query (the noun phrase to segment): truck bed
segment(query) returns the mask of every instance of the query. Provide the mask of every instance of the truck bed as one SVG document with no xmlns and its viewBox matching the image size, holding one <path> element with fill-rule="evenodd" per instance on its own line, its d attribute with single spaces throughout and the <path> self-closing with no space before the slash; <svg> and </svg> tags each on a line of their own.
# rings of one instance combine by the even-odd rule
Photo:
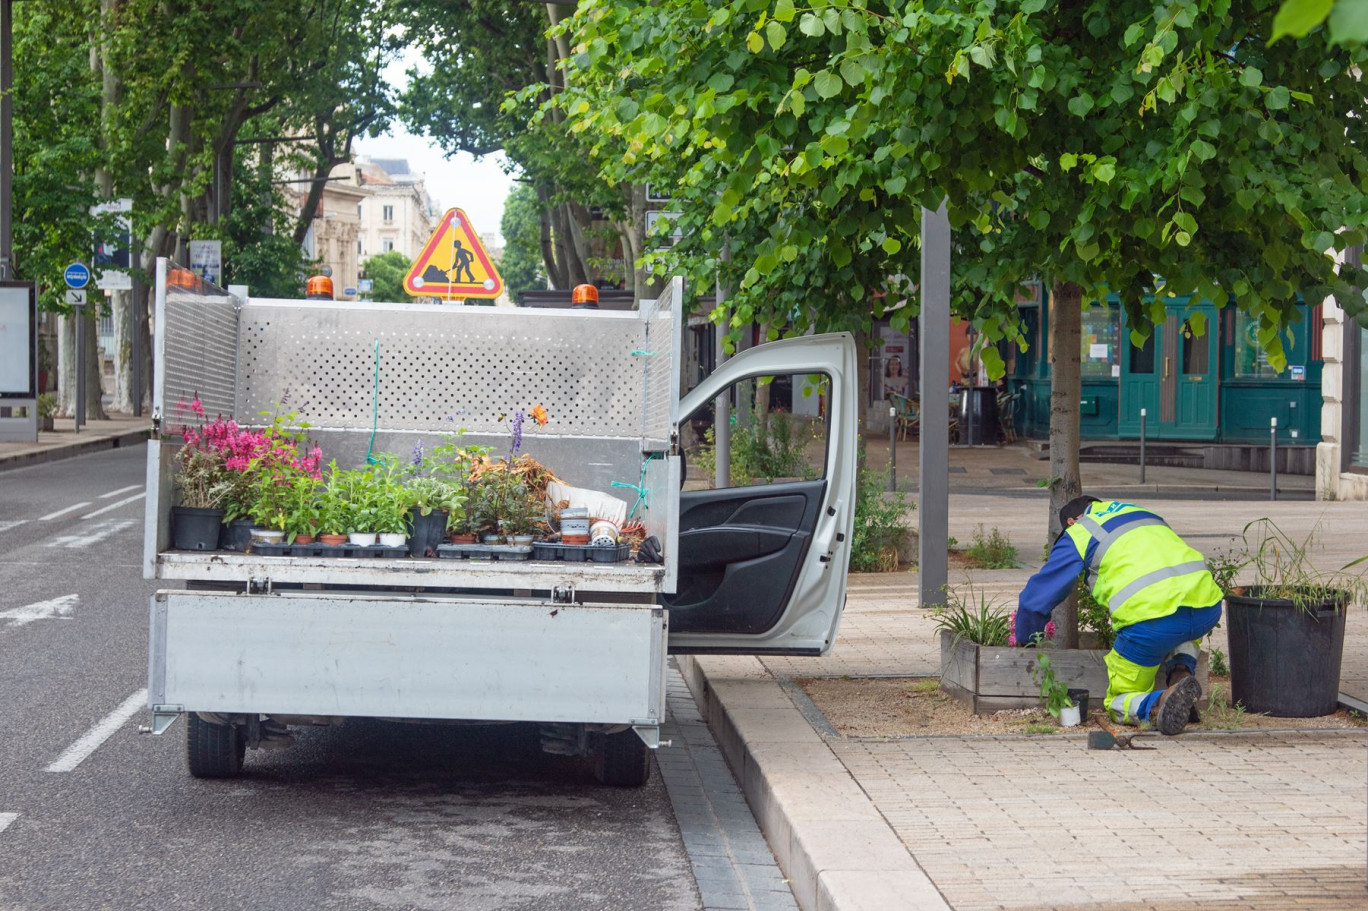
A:
<svg viewBox="0 0 1368 911">
<path fill-rule="evenodd" d="M 335 587 L 363 586 L 385 588 L 548 590 L 569 585 L 577 591 L 599 591 L 653 595 L 661 592 L 665 573 L 664 566 L 623 562 L 614 564 L 531 561 L 509 562 L 419 558 L 277 557 L 228 552 L 163 551 L 156 556 L 155 577 L 164 580 L 228 583 L 314 584 Z"/>
</svg>

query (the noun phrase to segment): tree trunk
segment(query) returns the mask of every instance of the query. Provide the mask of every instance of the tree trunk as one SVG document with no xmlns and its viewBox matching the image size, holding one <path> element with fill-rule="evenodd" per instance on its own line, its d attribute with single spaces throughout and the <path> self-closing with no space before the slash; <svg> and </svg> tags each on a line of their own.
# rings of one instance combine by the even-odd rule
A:
<svg viewBox="0 0 1368 911">
<path fill-rule="evenodd" d="M 102 357 L 99 350 L 97 322 L 88 311 L 77 316 L 61 316 L 59 326 L 59 380 L 60 384 L 59 413 L 65 417 L 75 416 L 77 383 L 75 333 L 78 323 L 85 336 L 85 394 L 86 420 L 103 420 L 108 419 L 102 404 Z M 96 306 L 92 303 L 87 310 Z"/>
<path fill-rule="evenodd" d="M 562 261 L 556 255 L 555 237 L 553 235 L 554 217 L 550 200 L 550 193 L 544 186 L 538 185 L 536 189 L 539 203 L 538 213 L 540 232 L 539 236 L 541 253 L 546 274 L 552 289 L 563 290 L 567 288 L 567 278 Z"/>
<path fill-rule="evenodd" d="M 1062 506 L 1081 494 L 1079 462 L 1079 441 L 1081 382 L 1080 363 L 1082 286 L 1069 282 L 1055 282 L 1052 288 L 1049 317 L 1050 333 L 1051 386 L 1049 440 L 1051 490 L 1049 524 L 1049 540 L 1053 541 L 1061 529 L 1058 514 Z M 1053 612 L 1057 628 L 1056 641 L 1064 648 L 1078 648 L 1077 599 L 1072 595 Z"/>
</svg>

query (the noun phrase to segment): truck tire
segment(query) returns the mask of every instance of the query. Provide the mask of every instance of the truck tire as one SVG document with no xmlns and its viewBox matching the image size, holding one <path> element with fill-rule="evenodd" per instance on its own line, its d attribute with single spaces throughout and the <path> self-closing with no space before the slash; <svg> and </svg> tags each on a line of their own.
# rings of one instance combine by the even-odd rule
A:
<svg viewBox="0 0 1368 911">
<path fill-rule="evenodd" d="M 650 776 L 650 759 L 648 747 L 633 730 L 628 730 L 617 733 L 601 736 L 596 756 L 595 777 L 599 783 L 616 787 L 638 787 L 644 785 Z"/>
<path fill-rule="evenodd" d="M 193 777 L 204 779 L 230 778 L 241 774 L 246 748 L 246 744 L 238 728 L 231 724 L 216 724 L 205 721 L 195 712 L 189 712 L 187 721 L 187 767 Z"/>
</svg>

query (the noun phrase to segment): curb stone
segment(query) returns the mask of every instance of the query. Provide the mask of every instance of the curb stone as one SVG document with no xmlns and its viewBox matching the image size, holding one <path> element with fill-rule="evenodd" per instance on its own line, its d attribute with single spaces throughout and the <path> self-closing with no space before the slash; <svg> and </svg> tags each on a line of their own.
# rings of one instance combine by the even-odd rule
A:
<svg viewBox="0 0 1368 911">
<path fill-rule="evenodd" d="M 950 911 L 949 905 L 847 769 L 759 661 L 750 657 L 679 657 L 679 667 L 733 772 L 803 911 Z"/>
<path fill-rule="evenodd" d="M 57 461 L 104 450 L 115 449 L 144 442 L 150 438 L 150 428 L 145 427 L 110 435 L 86 438 L 17 453 L 0 454 L 0 471 Z"/>
</svg>

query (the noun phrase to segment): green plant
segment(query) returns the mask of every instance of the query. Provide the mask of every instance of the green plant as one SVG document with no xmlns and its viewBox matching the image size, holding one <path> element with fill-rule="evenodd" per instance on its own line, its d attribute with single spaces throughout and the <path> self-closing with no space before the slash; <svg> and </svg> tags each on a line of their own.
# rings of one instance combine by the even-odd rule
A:
<svg viewBox="0 0 1368 911">
<path fill-rule="evenodd" d="M 1098 638 L 1098 647 L 1109 650 L 1115 642 L 1116 633 L 1112 625 L 1111 614 L 1107 606 L 1098 601 L 1089 587 L 1081 579 L 1075 586 L 1077 598 L 1077 616 L 1080 630 L 1092 632 Z"/>
<path fill-rule="evenodd" d="M 934 609 L 935 629 L 949 632 L 958 640 L 965 640 L 983 646 L 1008 646 L 1012 615 L 1007 607 L 1001 605 L 981 591 L 976 591 L 969 581 L 967 598 L 957 589 L 946 589 L 947 605 Z"/>
<path fill-rule="evenodd" d="M 448 528 L 460 517 L 455 514 L 462 513 L 466 498 L 465 489 L 449 481 L 432 477 L 415 477 L 404 482 L 405 500 L 408 508 L 417 508 L 422 516 L 429 515 L 434 509 L 448 512 Z"/>
<path fill-rule="evenodd" d="M 996 569 L 1015 568 L 1018 564 L 1018 550 L 995 526 L 990 533 L 985 533 L 984 526 L 980 523 L 975 530 L 972 543 L 967 550 L 967 556 L 981 568 Z"/>
<path fill-rule="evenodd" d="M 325 479 L 317 492 L 317 527 L 320 534 L 338 535 L 347 533 L 350 519 L 342 474 L 334 459 L 330 464 Z"/>
<path fill-rule="evenodd" d="M 917 680 L 910 688 L 910 692 L 918 694 L 928 694 L 938 692 L 940 687 L 940 682 L 939 678 L 933 677 Z"/>
<path fill-rule="evenodd" d="M 1246 555 L 1241 555 L 1233 550 L 1223 550 L 1206 557 L 1206 564 L 1214 580 L 1223 593 L 1228 593 L 1234 585 L 1238 572 L 1250 563 L 1251 558 Z"/>
<path fill-rule="evenodd" d="M 859 572 L 892 571 L 897 569 L 899 550 L 910 532 L 910 527 L 905 516 L 907 511 L 915 508 L 901 491 L 889 493 L 885 491 L 887 474 L 861 469 L 857 481 L 854 523 L 851 545 L 850 569 Z"/>
<path fill-rule="evenodd" d="M 806 458 L 805 448 L 810 439 L 819 439 L 815 429 L 809 439 L 803 439 L 797 430 L 804 422 L 784 412 L 761 413 L 757 410 L 752 413 L 748 422 L 740 422 L 734 414 L 730 426 L 730 474 L 733 485 L 743 486 L 761 479 L 772 481 L 777 478 L 798 477 L 808 479 L 816 477 L 819 471 Z M 704 441 L 696 446 L 692 461 L 706 471 L 710 479 L 715 481 L 716 453 L 714 428 L 710 426 L 704 433 Z"/>
<path fill-rule="evenodd" d="M 38 418 L 50 418 L 55 416 L 58 409 L 58 405 L 56 397 L 50 393 L 42 393 L 37 397 L 36 410 Z"/>
<path fill-rule="evenodd" d="M 1244 707 L 1238 702 L 1233 703 L 1229 701 L 1229 688 L 1218 684 L 1213 685 L 1207 708 L 1205 719 L 1207 727 L 1224 730 L 1237 730 L 1241 728 L 1246 713 Z"/>
<path fill-rule="evenodd" d="M 1026 734 L 1054 734 L 1059 732 L 1059 729 L 1053 725 L 1045 723 L 1032 722 L 1025 725 L 1020 730 Z"/>
<path fill-rule="evenodd" d="M 1074 705 L 1067 693 L 1067 686 L 1056 678 L 1049 655 L 1042 653 L 1037 656 L 1035 666 L 1032 670 L 1033 677 L 1039 684 L 1042 703 L 1048 712 L 1058 720 L 1061 710 Z"/>
<path fill-rule="evenodd" d="M 1253 568 L 1254 578 L 1249 587 L 1233 585 L 1234 571 L 1230 573 L 1231 593 L 1243 595 L 1255 589 L 1261 597 L 1288 600 L 1300 610 L 1313 611 L 1328 601 L 1342 605 L 1368 600 L 1368 584 L 1361 573 L 1352 575 L 1349 570 L 1364 562 L 1364 558 L 1353 561 L 1338 570 L 1324 570 L 1313 564 L 1312 553 L 1319 540 L 1319 524 L 1302 539 L 1293 538 L 1268 517 L 1248 523 L 1242 533 L 1246 565 Z"/>
<path fill-rule="evenodd" d="M 1220 648 L 1214 648 L 1209 651 L 1210 661 L 1209 671 L 1212 676 L 1223 677 L 1229 676 L 1230 672 L 1226 654 Z"/>
<path fill-rule="evenodd" d="M 316 533 L 320 517 L 320 507 L 319 490 L 323 482 L 302 471 L 293 481 L 283 499 L 284 517 L 283 527 L 292 542 L 297 535 Z"/>
</svg>

